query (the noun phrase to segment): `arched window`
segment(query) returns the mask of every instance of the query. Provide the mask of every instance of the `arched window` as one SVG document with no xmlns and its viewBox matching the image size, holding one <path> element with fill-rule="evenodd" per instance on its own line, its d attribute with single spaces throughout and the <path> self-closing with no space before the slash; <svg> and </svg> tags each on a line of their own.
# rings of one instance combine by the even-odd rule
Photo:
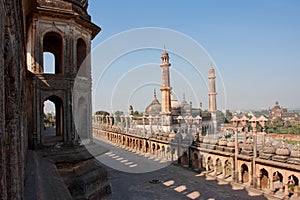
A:
<svg viewBox="0 0 300 200">
<path fill-rule="evenodd" d="M 86 76 L 88 71 L 87 67 L 89 66 L 87 65 L 85 60 L 87 55 L 87 48 L 86 44 L 82 38 L 79 38 L 77 41 L 76 49 L 77 57 L 77 71 L 78 71 L 80 76 Z"/>
<path fill-rule="evenodd" d="M 53 69 L 49 69 L 45 70 L 45 66 L 46 66 L 50 63 L 46 63 L 44 62 L 48 62 L 46 55 L 49 55 L 44 53 L 43 73 L 48 73 L 47 71 L 49 71 L 53 73 L 54 74 L 62 74 L 63 72 L 63 45 L 62 38 L 58 33 L 52 32 L 50 32 L 46 34 L 45 35 L 43 39 L 43 53 L 47 52 L 52 54 L 54 57 L 54 62 Z"/>
</svg>

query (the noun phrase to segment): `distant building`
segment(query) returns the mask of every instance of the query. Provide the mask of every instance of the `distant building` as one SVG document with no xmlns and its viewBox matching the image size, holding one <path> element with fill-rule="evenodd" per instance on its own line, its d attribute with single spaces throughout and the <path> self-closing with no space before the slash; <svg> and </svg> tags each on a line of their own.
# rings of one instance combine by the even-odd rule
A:
<svg viewBox="0 0 300 200">
<path fill-rule="evenodd" d="M 271 119 L 280 118 L 284 120 L 285 121 L 295 121 L 300 122 L 300 119 L 298 114 L 296 113 L 288 112 L 287 109 L 280 106 L 278 101 L 276 101 L 275 104 L 275 106 L 269 110 L 269 118 Z"/>
</svg>

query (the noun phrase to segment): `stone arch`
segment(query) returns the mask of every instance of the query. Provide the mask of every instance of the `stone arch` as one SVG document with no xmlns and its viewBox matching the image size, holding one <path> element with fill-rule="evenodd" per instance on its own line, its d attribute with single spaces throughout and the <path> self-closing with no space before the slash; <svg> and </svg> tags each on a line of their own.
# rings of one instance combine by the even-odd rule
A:
<svg viewBox="0 0 300 200">
<path fill-rule="evenodd" d="M 199 167 L 199 157 L 197 153 L 194 153 L 193 156 L 193 167 L 194 169 L 198 169 Z"/>
<path fill-rule="evenodd" d="M 288 184 L 287 182 L 288 187 L 288 191 L 290 195 L 294 194 L 296 190 L 299 191 L 299 179 L 293 174 L 289 176 L 288 179 Z"/>
<path fill-rule="evenodd" d="M 182 155 L 181 161 L 182 165 L 188 165 L 188 155 L 186 151 L 184 151 L 184 153 Z"/>
<path fill-rule="evenodd" d="M 143 144 L 142 140 L 139 140 L 139 150 L 142 150 L 143 148 Z"/>
<path fill-rule="evenodd" d="M 273 187 L 275 193 L 277 190 L 281 190 L 282 192 L 283 188 L 283 175 L 278 171 L 277 171 L 273 173 L 273 177 L 271 178 L 273 178 L 273 182 L 270 184 L 273 184 Z"/>
<path fill-rule="evenodd" d="M 163 158 L 164 157 L 165 157 L 166 150 L 164 145 L 163 145 L 161 150 Z"/>
<path fill-rule="evenodd" d="M 133 141 L 131 137 L 129 141 L 131 141 L 129 143 L 129 147 L 132 148 L 133 146 Z"/>
<path fill-rule="evenodd" d="M 232 176 L 232 163 L 228 160 L 226 160 L 225 163 L 224 167 L 225 169 L 225 176 L 226 176 L 229 177 L 227 176 Z"/>
<path fill-rule="evenodd" d="M 206 164 L 206 168 L 208 171 L 213 170 L 214 170 L 213 164 L 213 160 L 211 156 L 208 156 L 207 159 Z"/>
<path fill-rule="evenodd" d="M 148 140 L 146 143 L 146 153 L 149 153 L 149 148 L 150 150 Z"/>
<path fill-rule="evenodd" d="M 87 55 L 87 45 L 83 38 L 78 38 L 76 42 L 76 60 L 77 70 L 78 72 L 85 59 Z"/>
<path fill-rule="evenodd" d="M 249 182 L 249 171 L 248 166 L 244 163 L 243 165 L 242 163 L 241 169 L 242 183 L 246 183 Z"/>
<path fill-rule="evenodd" d="M 215 162 L 216 168 L 216 175 L 223 174 L 223 169 L 222 162 L 220 158 L 217 158 Z"/>
<path fill-rule="evenodd" d="M 127 137 L 123 136 L 122 145 L 126 145 L 126 138 Z"/>
<path fill-rule="evenodd" d="M 54 141 L 61 141 L 63 140 L 64 130 L 64 109 L 63 100 L 59 97 L 55 95 L 48 96 L 50 97 L 45 98 L 43 102 L 47 101 L 48 100 L 54 103 L 55 107 L 55 125 L 53 125 L 53 128 L 55 128 L 55 135 L 49 135 L 52 136 L 58 136 Z M 44 135 L 44 134 L 48 134 L 47 132 L 43 132 L 43 139 L 45 143 L 46 142 L 51 141 L 52 143 L 53 139 L 54 138 L 50 138 L 46 135 Z"/>
<path fill-rule="evenodd" d="M 155 143 L 152 143 L 152 151 L 154 155 L 156 151 L 156 147 Z"/>
<path fill-rule="evenodd" d="M 62 74 L 64 73 L 63 60 L 64 59 L 63 52 L 63 46 L 64 48 L 63 42 L 63 38 L 61 34 L 53 31 L 49 31 L 51 32 L 47 32 L 43 37 L 43 53 L 46 52 L 52 53 L 54 56 L 54 62 L 55 69 L 53 70 L 54 72 L 54 74 Z M 45 72 L 44 71 L 43 66 L 40 72 L 41 73 Z"/>
<path fill-rule="evenodd" d="M 268 189 L 269 187 L 269 174 L 267 170 L 263 168 L 263 169 L 260 170 L 260 186 L 262 190 Z"/>
</svg>

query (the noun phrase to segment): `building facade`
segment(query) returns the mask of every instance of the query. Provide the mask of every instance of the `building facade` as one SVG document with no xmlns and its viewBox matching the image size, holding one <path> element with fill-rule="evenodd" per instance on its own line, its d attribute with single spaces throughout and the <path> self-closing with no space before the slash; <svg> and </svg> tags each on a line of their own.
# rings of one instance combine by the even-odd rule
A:
<svg viewBox="0 0 300 200">
<path fill-rule="evenodd" d="M 44 102 L 50 100 L 55 104 L 56 122 L 55 135 L 52 142 L 66 144 L 76 144 L 84 140 L 90 140 L 92 131 L 91 120 L 91 76 L 90 57 L 91 41 L 101 29 L 91 22 L 91 18 L 87 12 L 88 0 L 17 0 L 13 1 L 0 1 L 0 102 L 0 199 L 24 199 L 25 167 L 28 151 L 43 148 L 47 142 L 44 133 L 43 117 L 44 111 Z M 54 60 L 54 73 L 45 73 L 44 52 L 52 53 Z M 77 122 L 84 118 L 84 123 Z"/>
</svg>

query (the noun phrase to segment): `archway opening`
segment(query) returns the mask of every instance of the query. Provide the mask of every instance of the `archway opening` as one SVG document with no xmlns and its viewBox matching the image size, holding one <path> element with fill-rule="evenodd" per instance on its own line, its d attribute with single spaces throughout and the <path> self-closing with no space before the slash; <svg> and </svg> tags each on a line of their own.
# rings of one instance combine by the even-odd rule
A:
<svg viewBox="0 0 300 200">
<path fill-rule="evenodd" d="M 188 156 L 187 152 L 184 152 L 182 156 L 181 162 L 183 166 L 184 165 L 187 166 L 188 164 Z"/>
<path fill-rule="evenodd" d="M 283 177 L 281 173 L 277 171 L 273 173 L 273 183 L 270 184 L 273 184 L 274 192 L 277 192 L 279 190 L 283 190 Z"/>
<path fill-rule="evenodd" d="M 299 179 L 294 175 L 292 175 L 288 177 L 288 187 L 289 195 L 290 197 L 296 192 L 294 191 L 299 191 Z"/>
<path fill-rule="evenodd" d="M 218 158 L 216 161 L 216 175 L 219 175 L 223 173 L 223 169 L 222 164 L 220 159 Z"/>
<path fill-rule="evenodd" d="M 149 149 L 149 143 L 147 141 L 146 143 L 146 153 L 150 153 L 149 152 L 150 147 Z"/>
<path fill-rule="evenodd" d="M 43 116 L 42 134 L 44 143 L 49 143 L 62 141 L 63 139 L 63 105 L 62 101 L 59 97 L 55 96 L 50 96 L 44 101 Z"/>
<path fill-rule="evenodd" d="M 154 155 L 156 152 L 156 146 L 153 142 L 152 147 L 152 151 Z"/>
<path fill-rule="evenodd" d="M 261 175 L 261 189 L 264 190 L 269 188 L 269 181 L 268 172 L 264 169 L 263 169 L 260 171 Z"/>
<path fill-rule="evenodd" d="M 249 180 L 249 173 L 248 166 L 245 164 L 244 163 L 241 167 L 242 171 L 242 181 L 243 183 L 247 183 Z"/>
<path fill-rule="evenodd" d="M 232 165 L 230 161 L 228 160 L 226 160 L 225 163 L 225 173 L 226 177 L 232 176 Z"/>
<path fill-rule="evenodd" d="M 193 163 L 193 167 L 194 169 L 198 169 L 199 167 L 199 161 L 197 153 L 194 153 Z"/>
<path fill-rule="evenodd" d="M 44 61 L 43 66 L 43 73 L 48 73 L 59 74 L 63 73 L 63 45 L 62 38 L 58 33 L 52 32 L 46 33 L 43 39 L 43 56 L 44 56 L 43 61 Z M 51 69 L 47 68 L 47 71 L 45 68 L 46 65 L 48 68 L 49 64 Z M 51 54 L 52 54 L 54 58 L 50 58 L 52 57 L 48 55 Z M 55 63 L 51 65 L 51 60 Z M 44 53 L 48 52 L 50 54 L 44 54 Z M 50 59 L 49 62 L 48 64 L 48 59 Z"/>
<path fill-rule="evenodd" d="M 207 170 L 211 172 L 212 171 L 214 170 L 213 161 L 211 157 L 208 157 L 207 162 Z"/>
</svg>

